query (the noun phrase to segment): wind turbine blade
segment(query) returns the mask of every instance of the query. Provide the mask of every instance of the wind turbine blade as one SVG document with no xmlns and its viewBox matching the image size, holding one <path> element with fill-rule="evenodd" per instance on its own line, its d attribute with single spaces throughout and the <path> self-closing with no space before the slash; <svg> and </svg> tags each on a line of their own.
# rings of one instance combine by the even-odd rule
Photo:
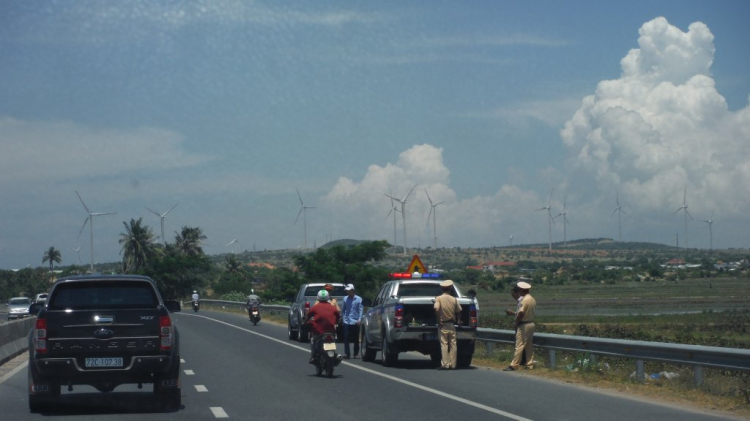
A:
<svg viewBox="0 0 750 421">
<path fill-rule="evenodd" d="M 618 208 L 615 208 L 611 214 L 610 217 L 614 215 L 618 210 Z"/>
<path fill-rule="evenodd" d="M 679 208 L 675 211 L 674 210 L 673 215 L 680 211 L 681 210 L 685 208 L 681 207 Z"/>
<path fill-rule="evenodd" d="M 429 227 L 429 224 L 430 218 L 432 215 L 432 211 L 433 213 L 434 206 L 431 206 L 430 211 L 428 214 L 427 222 L 426 226 Z"/>
<path fill-rule="evenodd" d="M 152 210 L 147 207 L 144 207 L 148 210 L 156 215 L 160 217 L 162 217 L 162 215 Z"/>
<path fill-rule="evenodd" d="M 406 201 L 410 195 L 417 186 L 418 185 L 415 185 L 404 198 L 402 202 L 406 202 Z"/>
<path fill-rule="evenodd" d="M 294 225 L 296 225 L 296 224 L 298 220 L 300 215 L 301 215 L 305 208 L 303 206 L 303 209 L 302 207 L 298 213 L 297 217 L 296 217 Z"/>
<path fill-rule="evenodd" d="M 431 206 L 434 206 L 432 201 L 426 189 L 426 188 L 424 189 L 426 196 L 427 194 L 428 200 Z"/>
<path fill-rule="evenodd" d="M 685 208 L 685 212 L 690 218 L 692 220 L 694 219 L 687 209 L 688 208 Z"/>
<path fill-rule="evenodd" d="M 303 202 L 299 191 L 297 187 L 296 189 L 300 203 L 302 204 L 300 205 L 304 207 L 304 202 Z"/>
<path fill-rule="evenodd" d="M 79 231 L 79 233 L 77 239 L 80 239 L 80 236 L 86 225 L 91 217 L 89 214 L 85 220 L 83 226 L 82 224 L 82 228 Z"/>
<path fill-rule="evenodd" d="M 86 210 L 88 214 L 89 213 L 90 215 L 90 212 L 88 208 L 82 199 L 80 195 L 76 189 L 76 194 L 78 195 L 79 199 Z"/>
<path fill-rule="evenodd" d="M 178 205 L 176 203 L 174 206 L 167 211 L 162 215 L 160 216 L 164 217 L 172 210 Z"/>
</svg>

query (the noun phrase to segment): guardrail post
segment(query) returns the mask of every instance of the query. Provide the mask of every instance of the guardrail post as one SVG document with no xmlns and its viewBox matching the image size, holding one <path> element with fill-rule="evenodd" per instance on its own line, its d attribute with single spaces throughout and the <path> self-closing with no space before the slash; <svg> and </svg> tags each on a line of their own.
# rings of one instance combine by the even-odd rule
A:
<svg viewBox="0 0 750 421">
<path fill-rule="evenodd" d="M 645 377 L 644 360 L 642 360 L 638 359 L 637 361 L 636 359 L 636 380 L 641 383 L 645 382 Z"/>
<path fill-rule="evenodd" d="M 694 366 L 694 385 L 697 387 L 702 385 L 703 383 L 704 378 L 703 371 L 703 367 L 698 365 Z"/>
<path fill-rule="evenodd" d="M 489 342 L 485 342 L 485 346 L 487 355 L 490 356 L 492 355 L 493 351 L 493 343 L 488 341 Z"/>
<path fill-rule="evenodd" d="M 590 364 L 595 367 L 598 363 L 598 356 L 595 354 L 590 354 L 589 357 Z"/>
<path fill-rule="evenodd" d="M 556 352 L 554 349 L 550 349 L 549 352 L 549 368 L 553 370 L 556 369 Z"/>
</svg>

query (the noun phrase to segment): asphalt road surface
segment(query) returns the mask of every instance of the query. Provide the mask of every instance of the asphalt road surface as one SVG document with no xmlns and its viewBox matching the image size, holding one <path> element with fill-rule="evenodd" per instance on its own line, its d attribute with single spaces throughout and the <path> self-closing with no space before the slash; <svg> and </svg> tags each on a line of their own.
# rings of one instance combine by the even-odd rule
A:
<svg viewBox="0 0 750 421">
<path fill-rule="evenodd" d="M 345 361 L 335 369 L 334 378 L 316 377 L 313 365 L 308 364 L 309 347 L 287 339 L 286 327 L 262 322 L 256 327 L 241 315 L 203 311 L 176 313 L 175 319 L 181 335 L 182 381 L 182 407 L 176 412 L 159 413 L 151 394 L 151 385 L 145 385 L 141 391 L 134 386 L 120 386 L 113 393 L 103 394 L 87 387 L 77 387 L 70 393 L 64 387 L 62 403 L 49 413 L 33 414 L 29 413 L 26 393 L 27 371 L 25 362 L 0 378 L 0 419 L 17 421 L 47 419 L 111 421 L 116 420 L 203 420 L 219 418 L 274 420 L 303 419 L 307 421 L 404 419 L 409 420 L 437 419 L 442 420 L 525 420 L 696 421 L 731 419 L 642 400 L 594 391 L 526 375 L 522 372 L 510 372 L 474 367 L 464 370 L 442 371 L 433 369 L 428 358 L 417 354 L 401 354 L 396 367 L 383 368 L 379 359 L 374 363 L 365 363 L 358 359 Z"/>
</svg>

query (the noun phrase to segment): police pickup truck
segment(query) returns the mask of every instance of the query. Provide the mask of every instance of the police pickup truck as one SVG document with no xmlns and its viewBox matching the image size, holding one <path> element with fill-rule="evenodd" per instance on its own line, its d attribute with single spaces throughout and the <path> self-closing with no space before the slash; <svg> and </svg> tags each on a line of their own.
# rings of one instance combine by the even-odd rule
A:
<svg viewBox="0 0 750 421">
<path fill-rule="evenodd" d="M 39 310 L 35 324 L 29 336 L 28 401 L 31 412 L 40 412 L 52 407 L 61 397 L 61 386 L 73 390 L 73 385 L 90 385 L 102 392 L 111 392 L 120 384 L 152 384 L 157 404 L 166 410 L 177 410 L 181 405 L 179 337 L 170 312 L 179 311 L 181 307 L 177 301 L 163 301 L 154 281 L 148 277 L 129 275 L 88 275 L 61 279 L 55 282 L 43 307 Z"/>
<path fill-rule="evenodd" d="M 439 274 L 425 273 L 426 274 L 394 273 L 389 281 L 382 286 L 363 320 L 362 348 L 364 361 L 374 361 L 377 351 L 382 351 L 383 366 L 392 366 L 397 362 L 399 352 L 417 351 L 425 355 L 430 355 L 433 364 L 440 365 L 441 355 L 437 323 L 434 307 L 435 298 L 443 293 L 440 286 Z M 454 294 L 462 308 L 459 325 L 456 325 L 458 348 L 457 367 L 467 367 L 471 365 L 475 346 L 477 322 L 477 311 L 472 299 L 463 296 L 454 284 Z"/>
</svg>

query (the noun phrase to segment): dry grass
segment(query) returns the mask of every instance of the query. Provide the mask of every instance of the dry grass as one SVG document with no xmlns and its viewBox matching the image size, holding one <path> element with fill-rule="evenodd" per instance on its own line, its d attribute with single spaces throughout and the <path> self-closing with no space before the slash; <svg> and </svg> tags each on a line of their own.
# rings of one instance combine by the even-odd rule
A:
<svg viewBox="0 0 750 421">
<path fill-rule="evenodd" d="M 692 371 L 688 370 L 677 380 L 658 379 L 640 383 L 630 378 L 628 374 L 620 372 L 603 372 L 599 370 L 572 371 L 562 368 L 551 370 L 538 361 L 533 370 L 522 370 L 523 375 L 529 375 L 589 388 L 605 393 L 624 394 L 634 398 L 644 399 L 661 404 L 665 403 L 700 411 L 716 412 L 723 416 L 738 417 L 742 419 L 750 419 L 750 406 L 744 395 L 726 396 L 713 393 L 717 385 L 712 381 L 726 382 L 726 378 L 717 376 L 713 379 L 706 375 L 704 388 L 697 388 L 692 385 Z M 496 348 L 492 356 L 488 356 L 480 346 L 475 354 L 473 365 L 495 369 L 503 369 L 509 365 L 512 355 L 511 351 L 503 351 Z M 730 385 L 720 384 L 718 388 L 725 388 Z"/>
</svg>

